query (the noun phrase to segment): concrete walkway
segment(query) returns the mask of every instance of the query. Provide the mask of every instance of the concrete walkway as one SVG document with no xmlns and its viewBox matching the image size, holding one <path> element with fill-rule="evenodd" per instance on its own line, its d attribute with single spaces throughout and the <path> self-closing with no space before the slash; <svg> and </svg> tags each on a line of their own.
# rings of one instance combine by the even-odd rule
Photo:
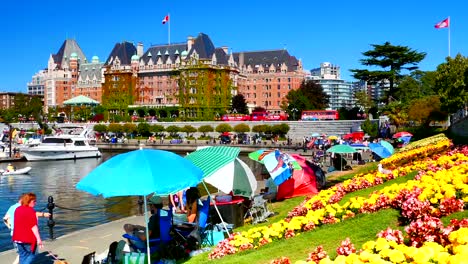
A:
<svg viewBox="0 0 468 264">
<path fill-rule="evenodd" d="M 49 251 L 58 256 L 59 259 L 64 259 L 70 264 L 81 263 L 84 256 L 92 252 L 96 252 L 96 255 L 100 254 L 108 250 L 109 245 L 114 241 L 118 241 L 122 240 L 123 230 L 123 225 L 126 223 L 132 223 L 142 225 L 144 225 L 144 216 L 132 216 L 101 225 L 68 234 L 53 240 L 44 241 L 44 247 L 41 251 L 38 263 L 53 263 L 53 259 L 46 257 L 47 251 Z M 16 252 L 11 250 L 0 253 L 0 263 L 12 263 L 16 257 Z"/>
</svg>

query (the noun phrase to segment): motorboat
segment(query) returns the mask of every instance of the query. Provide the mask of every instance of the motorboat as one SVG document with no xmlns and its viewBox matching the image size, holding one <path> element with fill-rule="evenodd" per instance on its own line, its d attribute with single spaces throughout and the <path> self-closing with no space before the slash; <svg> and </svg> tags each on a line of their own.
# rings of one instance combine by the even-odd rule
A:
<svg viewBox="0 0 468 264">
<path fill-rule="evenodd" d="M 63 126 L 55 129 L 55 134 L 51 136 L 45 136 L 40 144 L 30 146 L 27 148 L 21 150 L 28 161 L 51 160 L 79 159 L 84 158 L 93 158 L 100 157 L 101 153 L 97 147 L 90 144 L 94 139 L 94 137 L 90 132 L 90 130 L 83 126 Z"/>
<path fill-rule="evenodd" d="M 0 175 L 2 176 L 11 175 L 15 175 L 28 174 L 29 172 L 32 168 L 28 166 L 29 167 L 20 168 L 22 169 L 17 169 L 13 171 L 8 171 L 1 169 L 0 171 Z"/>
</svg>

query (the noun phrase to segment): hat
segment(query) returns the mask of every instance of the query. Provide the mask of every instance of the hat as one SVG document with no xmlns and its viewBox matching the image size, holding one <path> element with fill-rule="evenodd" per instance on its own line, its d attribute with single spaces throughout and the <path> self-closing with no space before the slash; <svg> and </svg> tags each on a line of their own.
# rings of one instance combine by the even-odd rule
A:
<svg viewBox="0 0 468 264">
<path fill-rule="evenodd" d="M 163 202 L 161 197 L 156 195 L 152 196 L 149 200 L 149 203 L 152 204 L 162 204 Z"/>
</svg>

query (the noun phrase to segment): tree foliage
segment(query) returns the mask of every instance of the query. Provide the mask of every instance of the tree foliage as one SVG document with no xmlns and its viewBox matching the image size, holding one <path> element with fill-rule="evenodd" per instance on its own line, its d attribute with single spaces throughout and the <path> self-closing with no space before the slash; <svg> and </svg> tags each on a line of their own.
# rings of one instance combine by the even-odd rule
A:
<svg viewBox="0 0 468 264">
<path fill-rule="evenodd" d="M 137 125 L 137 131 L 140 135 L 145 136 L 149 136 L 150 134 L 150 124 L 149 124 L 145 122 L 142 122 Z"/>
<path fill-rule="evenodd" d="M 107 126 L 108 125 L 100 124 L 96 124 L 95 126 L 94 124 L 93 130 L 100 133 L 106 132 L 108 131 Z"/>
<path fill-rule="evenodd" d="M 123 123 L 122 131 L 125 133 L 129 134 L 133 133 L 137 131 L 137 126 L 135 124 L 131 123 L 125 123 L 124 125 Z"/>
<path fill-rule="evenodd" d="M 205 136 L 206 138 L 206 133 L 213 132 L 214 130 L 214 128 L 210 125 L 203 125 L 198 128 L 198 132 L 202 133 L 204 138 Z"/>
<path fill-rule="evenodd" d="M 440 100 L 438 96 L 429 96 L 418 99 L 414 100 L 409 107 L 408 112 L 408 119 L 418 122 L 421 125 L 425 127 L 429 127 L 431 121 L 443 121 L 447 119 L 447 114 L 441 111 L 441 105 Z"/>
<path fill-rule="evenodd" d="M 379 136 L 378 135 L 378 124 L 370 121 L 371 120 L 367 119 L 361 125 L 362 130 L 370 136 L 375 137 Z"/>
<path fill-rule="evenodd" d="M 406 106 L 400 102 L 394 101 L 385 106 L 384 110 L 383 108 L 383 113 L 388 116 L 390 120 L 397 128 L 403 125 L 408 121 L 407 106 Z"/>
<path fill-rule="evenodd" d="M 435 84 L 434 88 L 440 97 L 442 109 L 451 113 L 453 113 L 462 108 L 467 107 L 468 97 L 468 91 L 467 87 L 468 83 L 468 58 L 461 55 L 460 53 L 454 58 L 447 57 L 445 64 L 443 63 L 438 66 L 436 71 Z"/>
<path fill-rule="evenodd" d="M 373 100 L 368 94 L 366 91 L 359 91 L 355 93 L 356 103 L 356 105 L 364 111 L 364 113 L 368 114 L 370 109 L 375 106 L 375 102 Z"/>
<path fill-rule="evenodd" d="M 375 84 L 388 82 L 389 86 L 387 101 L 388 101 L 395 96 L 395 88 L 402 76 L 402 70 L 413 71 L 419 68 L 417 64 L 425 58 L 426 54 L 425 52 L 418 52 L 406 46 L 393 45 L 389 42 L 386 42 L 382 45 L 376 44 L 372 44 L 373 49 L 362 53 L 366 58 L 360 60 L 362 65 L 370 67 L 380 67 L 381 69 L 374 70 L 362 69 L 351 69 L 354 78 L 360 80 L 366 81 L 370 84 Z"/>
<path fill-rule="evenodd" d="M 247 124 L 241 123 L 242 124 L 238 124 L 234 126 L 233 131 L 237 133 L 245 133 L 250 132 L 250 128 Z"/>
<path fill-rule="evenodd" d="M 197 129 L 194 127 L 190 125 L 187 125 L 183 126 L 180 130 L 180 132 L 183 132 L 187 134 L 187 138 L 188 137 L 193 133 L 197 132 Z"/>
<path fill-rule="evenodd" d="M 240 114 L 248 114 L 248 110 L 246 101 L 244 95 L 240 94 L 238 94 L 234 96 L 233 95 L 232 100 L 231 111 L 235 111 L 233 110 L 236 109 L 236 112 Z"/>
<path fill-rule="evenodd" d="M 429 96 L 435 95 L 434 88 L 436 72 L 427 71 L 427 72 L 416 70 L 408 76 L 404 76 L 401 80 L 395 92 L 396 96 L 399 100 L 405 104 L 410 104 L 412 100 L 413 100 Z"/>
<path fill-rule="evenodd" d="M 123 132 L 123 128 L 121 124 L 117 123 L 110 123 L 108 127 L 108 131 L 111 132 L 118 133 Z"/>
<path fill-rule="evenodd" d="M 329 105 L 329 95 L 324 92 L 322 87 L 317 81 L 313 80 L 302 81 L 302 83 L 298 90 L 292 90 L 286 95 L 286 99 L 282 103 L 282 109 L 286 111 L 290 117 L 294 117 L 294 115 L 297 119 L 300 117 L 300 113 L 304 110 L 321 110 L 326 109 Z M 293 109 L 298 110 L 293 112 Z"/>
<path fill-rule="evenodd" d="M 229 132 L 233 131 L 233 129 L 230 125 L 226 123 L 223 123 L 219 125 L 215 128 L 216 132 L 221 133 L 225 132 Z"/>
</svg>

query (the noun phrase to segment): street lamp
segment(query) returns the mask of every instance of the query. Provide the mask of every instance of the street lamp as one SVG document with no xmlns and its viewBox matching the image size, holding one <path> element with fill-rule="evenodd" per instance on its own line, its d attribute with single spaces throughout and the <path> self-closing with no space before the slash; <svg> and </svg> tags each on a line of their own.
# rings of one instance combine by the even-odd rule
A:
<svg viewBox="0 0 468 264">
<path fill-rule="evenodd" d="M 231 111 L 235 114 L 237 113 L 237 109 L 235 108 Z"/>
<path fill-rule="evenodd" d="M 298 113 L 298 109 L 297 108 L 294 108 L 290 110 L 293 112 L 293 120 L 296 120 L 295 115 L 297 111 Z"/>
</svg>

